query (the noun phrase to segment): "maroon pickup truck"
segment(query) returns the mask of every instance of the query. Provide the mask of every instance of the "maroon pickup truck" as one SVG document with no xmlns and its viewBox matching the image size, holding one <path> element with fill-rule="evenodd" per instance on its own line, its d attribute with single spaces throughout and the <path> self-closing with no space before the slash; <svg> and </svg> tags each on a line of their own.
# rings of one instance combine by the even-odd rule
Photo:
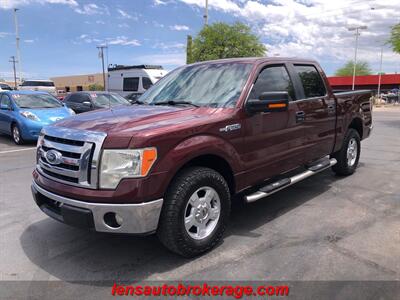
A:
<svg viewBox="0 0 400 300">
<path fill-rule="evenodd" d="M 360 141 L 370 135 L 372 128 L 372 116 L 371 91 L 357 91 L 334 94 L 324 73 L 315 61 L 287 58 L 242 58 L 204 62 L 181 67 L 171 72 L 146 92 L 131 107 L 116 107 L 78 115 L 44 128 L 38 142 L 36 168 L 33 173 L 32 191 L 36 203 L 45 214 L 64 223 L 101 232 L 137 234 L 156 233 L 163 244 L 172 251 L 187 257 L 198 255 L 214 247 L 221 239 L 229 217 L 232 197 L 251 202 L 256 201 L 328 168 L 340 175 L 350 175 L 355 171 L 360 155 Z"/>
</svg>

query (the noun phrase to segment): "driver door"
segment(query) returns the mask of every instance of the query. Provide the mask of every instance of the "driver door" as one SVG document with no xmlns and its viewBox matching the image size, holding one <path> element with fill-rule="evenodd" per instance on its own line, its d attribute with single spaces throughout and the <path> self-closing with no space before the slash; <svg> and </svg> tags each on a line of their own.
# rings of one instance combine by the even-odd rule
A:
<svg viewBox="0 0 400 300">
<path fill-rule="evenodd" d="M 12 111 L 11 109 L 12 107 L 11 101 L 8 95 L 4 94 L 0 94 L 0 131 L 9 134 L 11 131 Z"/>
<path fill-rule="evenodd" d="M 253 86 L 248 99 L 258 99 L 262 92 L 287 92 L 289 95 L 289 106 L 287 111 L 258 113 L 253 114 L 246 119 L 246 127 L 244 141 L 244 153 L 243 160 L 246 165 L 245 169 L 250 170 L 248 175 L 248 185 L 252 185 L 263 181 L 277 175 L 296 168 L 304 162 L 304 154 L 302 151 L 304 139 L 304 129 L 298 106 L 294 100 L 296 99 L 296 92 L 291 78 L 285 64 L 278 64 L 274 65 L 267 65 L 261 70 Z"/>
</svg>

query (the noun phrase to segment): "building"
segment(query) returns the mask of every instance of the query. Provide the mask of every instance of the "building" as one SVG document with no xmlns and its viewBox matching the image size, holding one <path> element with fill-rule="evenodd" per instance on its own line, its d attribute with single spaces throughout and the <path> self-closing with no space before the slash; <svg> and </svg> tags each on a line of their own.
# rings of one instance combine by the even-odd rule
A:
<svg viewBox="0 0 400 300">
<path fill-rule="evenodd" d="M 355 76 L 355 90 L 366 89 L 372 90 L 377 92 L 378 88 L 379 80 L 379 75 L 369 75 L 365 76 Z M 353 76 L 334 76 L 332 77 L 328 77 L 330 84 L 334 90 L 338 90 L 342 91 L 351 90 L 352 88 Z M 384 92 L 397 88 L 400 88 L 400 74 L 386 74 L 381 76 L 381 91 Z"/>
<path fill-rule="evenodd" d="M 57 90 L 60 94 L 65 93 L 72 92 L 76 91 L 89 90 L 89 86 L 94 84 L 99 85 L 103 87 L 103 73 L 96 73 L 94 74 L 65 76 L 55 77 L 50 78 L 50 80 L 54 81 Z"/>
</svg>

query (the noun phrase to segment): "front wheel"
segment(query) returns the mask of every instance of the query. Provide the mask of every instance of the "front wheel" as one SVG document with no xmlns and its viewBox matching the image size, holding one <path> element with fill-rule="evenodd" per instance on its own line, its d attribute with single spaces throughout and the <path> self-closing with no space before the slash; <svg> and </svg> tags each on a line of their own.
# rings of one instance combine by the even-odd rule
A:
<svg viewBox="0 0 400 300">
<path fill-rule="evenodd" d="M 14 143 L 18 145 L 22 145 L 24 142 L 23 138 L 22 137 L 21 132 L 18 125 L 17 124 L 13 124 L 12 129 L 12 136 Z"/>
<path fill-rule="evenodd" d="M 159 227 L 157 233 L 160 240 L 167 248 L 176 253 L 186 257 L 193 257 L 201 254 L 211 249 L 221 240 L 230 212 L 230 193 L 229 188 L 224 178 L 217 172 L 211 169 L 202 167 L 192 167 L 181 172 L 175 179 L 168 190 L 160 217 Z"/>
<path fill-rule="evenodd" d="M 344 175 L 342 176 L 350 175 L 354 173 L 357 167 L 359 161 L 360 153 L 361 148 L 360 137 L 358 133 L 355 129 L 350 128 L 347 132 L 343 141 L 342 148 L 331 156 L 337 160 L 337 164 L 332 167 L 333 171 L 338 175 Z"/>
</svg>

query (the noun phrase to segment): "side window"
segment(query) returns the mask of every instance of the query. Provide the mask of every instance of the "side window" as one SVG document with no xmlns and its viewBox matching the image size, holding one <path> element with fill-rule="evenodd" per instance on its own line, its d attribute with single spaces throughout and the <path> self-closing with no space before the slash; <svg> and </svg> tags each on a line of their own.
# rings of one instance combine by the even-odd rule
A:
<svg viewBox="0 0 400 300">
<path fill-rule="evenodd" d="M 3 108 L 9 109 L 11 106 L 11 102 L 8 96 L 4 94 L 2 95 L 0 95 L 0 107 Z"/>
<path fill-rule="evenodd" d="M 123 79 L 123 91 L 137 91 L 138 89 L 139 81 L 139 77 L 127 77 Z"/>
<path fill-rule="evenodd" d="M 151 78 L 146 77 L 142 77 L 142 84 L 143 88 L 147 90 L 148 89 L 153 85 L 153 84 L 150 79 Z"/>
<path fill-rule="evenodd" d="M 86 95 L 82 94 L 73 94 L 71 95 L 70 95 L 68 99 L 65 101 L 68 102 L 79 103 L 83 103 L 85 101 L 90 101 Z"/>
<path fill-rule="evenodd" d="M 279 66 L 274 66 L 268 67 L 262 70 L 257 79 L 250 94 L 249 99 L 258 99 L 260 95 L 264 92 L 271 92 L 284 91 L 288 92 L 290 99 L 295 99 L 294 90 L 293 84 L 285 67 L 283 65 Z"/>
<path fill-rule="evenodd" d="M 307 98 L 320 97 L 326 95 L 326 90 L 322 79 L 320 75 L 315 66 L 311 65 L 294 65 L 295 70 L 299 76 L 303 86 L 306 99 Z"/>
</svg>

